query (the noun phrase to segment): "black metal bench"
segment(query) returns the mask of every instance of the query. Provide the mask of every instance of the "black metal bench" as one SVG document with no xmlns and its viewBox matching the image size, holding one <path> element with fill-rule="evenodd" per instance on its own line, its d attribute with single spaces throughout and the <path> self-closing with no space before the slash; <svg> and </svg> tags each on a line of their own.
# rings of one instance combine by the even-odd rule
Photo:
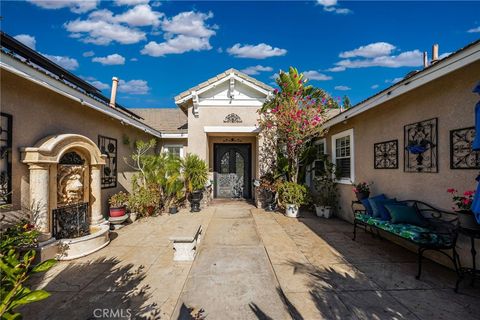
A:
<svg viewBox="0 0 480 320">
<path fill-rule="evenodd" d="M 418 211 L 428 222 L 428 227 L 420 227 L 403 224 L 397 224 L 397 225 L 368 216 L 365 209 L 356 208 L 354 206 L 362 203 L 358 201 L 352 201 L 352 209 L 354 216 L 354 223 L 353 240 L 356 240 L 357 227 L 364 227 L 365 233 L 369 227 L 370 231 L 374 235 L 374 229 L 379 237 L 380 230 L 408 241 L 418 247 L 418 273 L 415 278 L 419 279 L 422 271 L 422 262 L 424 251 L 431 250 L 440 252 L 451 260 L 458 276 L 459 274 L 459 258 L 455 248 L 458 235 L 458 222 L 457 215 L 454 213 L 435 208 L 432 206 L 421 201 L 413 200 L 407 200 L 399 202 L 415 207 Z M 452 250 L 452 255 L 448 254 L 446 250 Z M 405 230 L 401 230 L 403 226 L 407 226 Z"/>
</svg>

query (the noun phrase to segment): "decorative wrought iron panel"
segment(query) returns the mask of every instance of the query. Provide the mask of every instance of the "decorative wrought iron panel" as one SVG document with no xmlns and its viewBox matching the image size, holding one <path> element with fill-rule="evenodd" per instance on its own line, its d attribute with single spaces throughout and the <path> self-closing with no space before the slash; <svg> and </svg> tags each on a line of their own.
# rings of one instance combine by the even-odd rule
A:
<svg viewBox="0 0 480 320">
<path fill-rule="evenodd" d="M 111 188 L 115 188 L 117 185 L 117 139 L 107 137 L 99 135 L 98 139 L 98 143 L 101 153 L 107 155 L 106 163 L 102 171 L 101 181 L 102 185 L 102 189 Z"/>
<path fill-rule="evenodd" d="M 404 144 L 405 148 L 404 155 L 404 172 L 434 173 L 438 172 L 438 154 L 437 149 L 438 125 L 437 127 L 438 120 L 437 118 L 433 118 L 404 126 Z"/>
<path fill-rule="evenodd" d="M 13 119 L 11 115 L 2 112 L 0 119 L 0 205 L 5 204 L 11 203 L 12 181 L 11 183 L 12 175 L 12 127 Z"/>
<path fill-rule="evenodd" d="M 243 122 L 241 118 L 237 114 L 233 113 L 229 113 L 225 118 L 223 122 L 226 123 L 241 123 Z"/>
<path fill-rule="evenodd" d="M 389 140 L 391 141 L 386 141 L 374 144 L 374 169 L 398 169 L 398 140 Z"/>
<path fill-rule="evenodd" d="M 458 129 L 450 131 L 450 169 L 480 169 L 480 152 L 472 150 L 472 147 L 476 132 L 475 131 L 475 127 L 470 127 L 468 128 Z"/>
<path fill-rule="evenodd" d="M 76 204 L 65 206 L 52 210 L 53 221 L 52 230 L 53 235 L 56 239 L 75 238 L 87 235 L 90 233 L 88 217 L 88 203 L 80 203 Z"/>
<path fill-rule="evenodd" d="M 250 198 L 250 193 L 251 152 L 251 144 L 214 144 L 214 186 L 215 184 L 214 193 L 215 197 L 222 198 Z"/>
</svg>

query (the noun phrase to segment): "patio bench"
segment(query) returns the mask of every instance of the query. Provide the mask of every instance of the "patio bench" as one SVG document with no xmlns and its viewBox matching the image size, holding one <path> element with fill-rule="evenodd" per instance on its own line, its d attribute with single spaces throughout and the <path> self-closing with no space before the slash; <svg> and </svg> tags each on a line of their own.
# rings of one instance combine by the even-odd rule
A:
<svg viewBox="0 0 480 320">
<path fill-rule="evenodd" d="M 376 234 L 380 237 L 379 230 L 383 231 L 400 238 L 404 239 L 418 247 L 418 272 L 415 278 L 419 279 L 422 271 L 422 260 L 424 252 L 428 250 L 438 251 L 450 259 L 457 274 L 459 273 L 459 258 L 455 248 L 458 235 L 458 228 L 457 217 L 455 213 L 450 212 L 438 209 L 421 201 L 415 200 L 408 200 L 404 201 L 399 201 L 399 203 L 408 205 L 416 208 L 417 212 L 421 214 L 427 222 L 425 227 L 409 224 L 397 224 L 368 215 L 366 209 L 354 208 L 354 204 L 362 204 L 356 201 L 352 204 L 352 209 L 354 213 L 354 223 L 353 240 L 356 240 L 357 227 L 363 226 L 366 233 L 368 227 L 371 233 Z M 452 255 L 448 254 L 445 250 L 452 250 Z"/>
<path fill-rule="evenodd" d="M 201 241 L 202 234 L 203 230 L 200 224 L 188 224 L 179 228 L 176 234 L 170 237 L 169 240 L 173 242 L 174 255 L 173 260 L 176 261 L 193 261 L 195 257 L 197 249 Z"/>
</svg>

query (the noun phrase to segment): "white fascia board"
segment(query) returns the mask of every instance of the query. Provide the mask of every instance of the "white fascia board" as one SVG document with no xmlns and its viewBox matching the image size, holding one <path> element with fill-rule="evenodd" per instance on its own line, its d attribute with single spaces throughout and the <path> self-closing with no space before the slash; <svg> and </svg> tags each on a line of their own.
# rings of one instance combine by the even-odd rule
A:
<svg viewBox="0 0 480 320">
<path fill-rule="evenodd" d="M 207 133 L 256 133 L 260 132 L 260 128 L 255 126 L 204 126 L 204 132 Z"/>
<path fill-rule="evenodd" d="M 109 116 L 121 122 L 122 124 L 129 125 L 154 136 L 160 138 L 161 134 L 160 132 L 131 117 L 127 116 L 121 112 L 102 104 L 88 96 L 83 94 L 51 77 L 38 71 L 27 65 L 1 52 L 0 68 L 1 68 L 48 89 L 79 103 Z"/>
<path fill-rule="evenodd" d="M 368 110 L 378 106 L 403 94 L 413 90 L 427 83 L 437 79 L 459 69 L 477 61 L 480 60 L 480 44 L 468 48 L 445 61 L 439 61 L 427 70 L 404 80 L 403 80 L 378 96 L 374 96 L 353 108 L 346 111 L 326 122 L 323 126 L 324 128 L 328 128 L 344 121 Z"/>
<path fill-rule="evenodd" d="M 184 138 L 188 138 L 188 134 L 186 133 L 162 133 L 161 136 L 162 139 L 175 139 Z"/>
</svg>

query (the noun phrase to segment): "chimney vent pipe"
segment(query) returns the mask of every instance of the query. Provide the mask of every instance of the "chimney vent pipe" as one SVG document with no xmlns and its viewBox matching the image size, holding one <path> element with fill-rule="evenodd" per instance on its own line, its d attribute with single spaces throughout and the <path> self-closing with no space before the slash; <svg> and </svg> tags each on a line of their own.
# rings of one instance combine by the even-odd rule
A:
<svg viewBox="0 0 480 320">
<path fill-rule="evenodd" d="M 119 79 L 117 77 L 113 77 L 112 80 L 112 87 L 111 92 L 110 105 L 111 107 L 115 107 L 116 101 L 116 96 L 118 84 Z"/>
<path fill-rule="evenodd" d="M 432 64 L 438 61 L 439 46 L 438 44 L 434 44 L 432 47 L 432 60 L 431 62 Z"/>
<path fill-rule="evenodd" d="M 428 54 L 425 50 L 425 52 L 423 52 L 423 66 L 424 68 L 428 67 Z"/>
</svg>

